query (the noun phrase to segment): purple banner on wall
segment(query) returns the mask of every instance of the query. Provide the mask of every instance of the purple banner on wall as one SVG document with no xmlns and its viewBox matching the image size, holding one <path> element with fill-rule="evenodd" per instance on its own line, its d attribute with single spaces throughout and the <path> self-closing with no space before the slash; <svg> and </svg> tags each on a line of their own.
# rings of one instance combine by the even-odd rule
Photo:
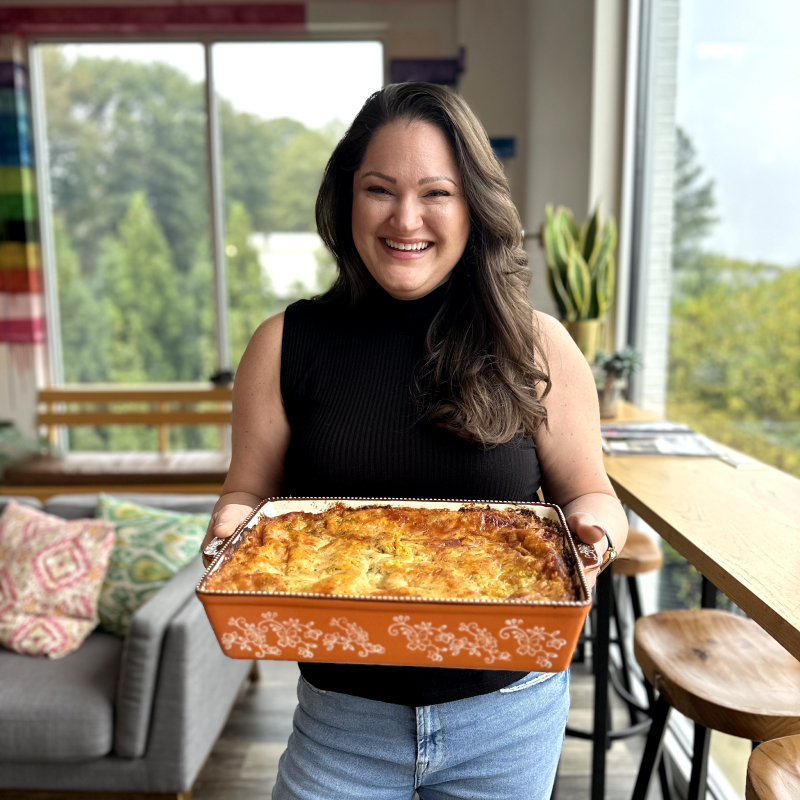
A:
<svg viewBox="0 0 800 800">
<path fill-rule="evenodd" d="M 411 81 L 422 81 L 442 85 L 455 86 L 459 75 L 464 71 L 464 48 L 461 48 L 458 58 L 442 59 L 433 58 L 427 59 L 392 59 L 390 63 L 390 83 L 401 83 Z"/>
</svg>

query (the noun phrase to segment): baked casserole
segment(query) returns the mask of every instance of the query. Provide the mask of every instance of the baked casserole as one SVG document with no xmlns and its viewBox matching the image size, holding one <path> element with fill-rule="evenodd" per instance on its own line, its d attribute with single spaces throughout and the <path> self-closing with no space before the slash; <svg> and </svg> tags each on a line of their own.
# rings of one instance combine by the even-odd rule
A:
<svg viewBox="0 0 800 800">
<path fill-rule="evenodd" d="M 400 597 L 543 601 L 576 601 L 579 590 L 561 527 L 552 519 L 539 517 L 532 509 L 495 510 L 488 507 L 464 507 L 458 510 L 375 505 L 352 508 L 338 503 L 319 513 L 296 511 L 273 517 L 261 517 L 229 560 L 209 576 L 205 588 L 211 591 L 326 594 L 371 597 Z"/>
</svg>

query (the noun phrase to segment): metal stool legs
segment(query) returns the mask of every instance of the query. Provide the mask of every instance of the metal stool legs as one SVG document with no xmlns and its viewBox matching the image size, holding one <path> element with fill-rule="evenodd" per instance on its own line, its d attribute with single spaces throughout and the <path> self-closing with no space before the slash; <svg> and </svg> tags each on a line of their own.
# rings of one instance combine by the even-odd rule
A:
<svg viewBox="0 0 800 800">
<path fill-rule="evenodd" d="M 709 749 L 711 736 L 711 732 L 707 727 L 694 723 L 694 741 L 691 776 L 687 800 L 704 800 L 706 794 L 707 782 Z"/>
<path fill-rule="evenodd" d="M 643 683 L 647 698 L 647 708 L 643 707 L 633 695 L 631 674 L 625 644 L 625 627 L 622 604 L 615 594 L 615 618 L 621 662 L 621 687 L 613 669 L 611 673 L 612 684 L 620 697 L 627 704 L 631 725 L 638 724 L 638 711 L 650 717 L 655 714 L 656 700 L 654 690 L 646 680 Z M 662 748 L 657 763 L 662 796 L 663 800 L 671 800 L 676 796 L 673 781 L 671 764 L 668 756 Z M 637 577 L 630 574 L 624 581 L 620 580 L 620 594 L 627 585 L 634 621 L 642 616 Z"/>
<path fill-rule="evenodd" d="M 664 735 L 671 707 L 664 699 L 659 697 L 653 709 L 652 724 L 647 738 L 643 755 L 633 793 L 632 800 L 645 800 L 650 781 L 655 765 L 661 761 Z"/>
</svg>

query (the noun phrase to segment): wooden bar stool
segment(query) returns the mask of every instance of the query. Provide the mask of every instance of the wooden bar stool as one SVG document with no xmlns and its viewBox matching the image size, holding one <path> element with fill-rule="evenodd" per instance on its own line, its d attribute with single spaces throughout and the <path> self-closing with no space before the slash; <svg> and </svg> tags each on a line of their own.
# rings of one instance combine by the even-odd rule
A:
<svg viewBox="0 0 800 800">
<path fill-rule="evenodd" d="M 751 755 L 748 764 L 746 787 L 746 800 L 789 800 L 793 798 L 800 798 L 800 736 L 795 735 L 765 742 L 756 748 Z"/>
<path fill-rule="evenodd" d="M 673 707 L 695 722 L 694 749 L 688 800 L 701 800 L 705 797 L 710 729 L 759 742 L 800 733 L 800 663 L 778 644 L 755 621 L 718 610 L 717 609 L 665 611 L 638 619 L 634 632 L 634 654 L 647 680 L 659 695 L 653 710 L 653 718 L 632 799 L 644 800 L 653 769 L 660 755 L 668 716 Z"/>
<path fill-rule="evenodd" d="M 629 526 L 627 540 L 617 559 L 613 562 L 611 568 L 613 574 L 625 577 L 629 587 L 634 586 L 630 593 L 636 619 L 641 615 L 641 608 L 636 580 L 636 576 L 659 569 L 663 563 L 663 556 L 660 548 L 649 536 Z"/>
</svg>

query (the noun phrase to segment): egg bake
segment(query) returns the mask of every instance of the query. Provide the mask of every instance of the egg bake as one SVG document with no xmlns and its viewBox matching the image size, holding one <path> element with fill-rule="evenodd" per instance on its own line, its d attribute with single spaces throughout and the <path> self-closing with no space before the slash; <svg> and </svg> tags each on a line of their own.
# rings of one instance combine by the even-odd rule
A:
<svg viewBox="0 0 800 800">
<path fill-rule="evenodd" d="M 552 520 L 538 517 L 531 509 L 499 510 L 468 506 L 458 510 L 380 506 L 350 508 L 337 504 L 320 513 L 296 511 L 273 517 L 261 517 L 229 560 L 209 576 L 206 587 L 210 591 L 304 593 L 369 596 L 544 601 L 574 601 L 577 597 L 577 584 L 564 543 L 564 531 Z"/>
</svg>

